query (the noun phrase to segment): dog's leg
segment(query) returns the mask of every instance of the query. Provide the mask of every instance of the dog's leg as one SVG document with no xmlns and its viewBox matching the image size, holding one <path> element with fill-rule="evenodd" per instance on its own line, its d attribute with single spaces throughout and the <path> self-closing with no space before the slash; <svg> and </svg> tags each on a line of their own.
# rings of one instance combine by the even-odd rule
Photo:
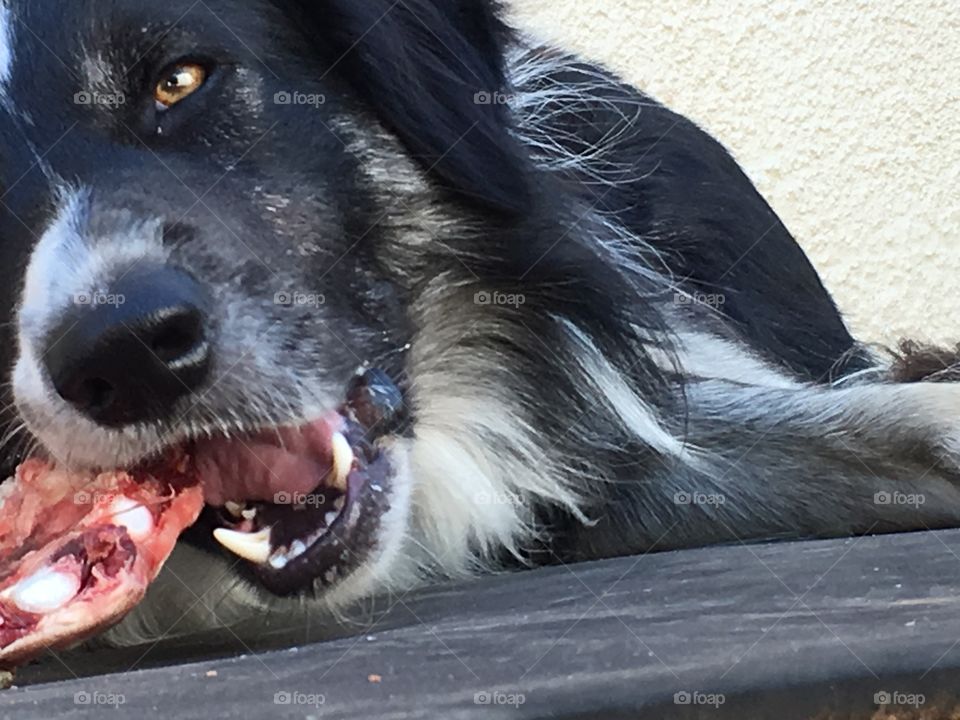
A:
<svg viewBox="0 0 960 720">
<path fill-rule="evenodd" d="M 595 532 L 587 529 L 576 539 L 602 555 L 610 539 L 638 538 L 640 544 L 632 549 L 680 547 L 751 539 L 825 537 L 960 526 L 960 383 L 925 381 L 943 378 L 957 356 L 926 351 L 905 356 L 863 384 L 821 386 L 800 383 L 792 387 L 762 387 L 717 379 L 690 381 L 686 389 L 687 410 L 684 427 L 678 431 L 686 441 L 683 454 L 646 464 L 648 472 L 641 478 L 620 476 L 612 486 L 609 510 Z"/>
<path fill-rule="evenodd" d="M 692 455 L 678 492 L 687 491 L 690 504 L 698 502 L 693 493 L 718 494 L 724 504 L 712 509 L 707 496 L 706 514 L 717 518 L 721 532 L 731 531 L 738 536 L 796 535 L 824 536 L 960 525 L 960 384 L 904 383 L 838 388 L 759 389 L 711 381 L 690 386 L 689 440 Z"/>
</svg>

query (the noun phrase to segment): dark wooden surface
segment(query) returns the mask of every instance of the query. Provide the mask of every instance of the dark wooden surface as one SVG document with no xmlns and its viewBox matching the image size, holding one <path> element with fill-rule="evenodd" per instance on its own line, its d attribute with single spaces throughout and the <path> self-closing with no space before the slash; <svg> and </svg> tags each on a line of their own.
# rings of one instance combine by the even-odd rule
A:
<svg viewBox="0 0 960 720">
<path fill-rule="evenodd" d="M 876 693 L 886 692 L 900 701 L 921 700 L 929 718 L 943 717 L 933 707 L 950 707 L 960 691 L 960 530 L 835 541 L 727 547 L 644 556 L 488 578 L 465 586 L 431 589 L 405 597 L 356 636 L 281 650 L 216 659 L 214 645 L 158 645 L 141 660 L 156 667 L 124 673 L 145 651 L 68 654 L 43 663 L 24 672 L 17 682 L 34 684 L 0 693 L 0 716 L 21 719 L 125 717 L 146 718 L 432 718 L 578 718 L 619 719 L 719 718 L 789 720 L 793 718 L 870 718 L 876 710 Z M 275 628 L 265 636 L 259 628 L 245 628 L 244 645 L 262 647 L 314 636 L 315 629 Z M 723 694 L 722 706 L 677 704 L 677 693 Z M 122 695 L 120 708 L 82 703 L 97 694 L 97 703 Z M 524 700 L 512 705 L 479 703 L 495 692 L 499 701 Z M 179 652 L 194 660 L 186 664 L 166 666 Z M 292 704 L 282 704 L 283 693 L 300 694 Z"/>
</svg>

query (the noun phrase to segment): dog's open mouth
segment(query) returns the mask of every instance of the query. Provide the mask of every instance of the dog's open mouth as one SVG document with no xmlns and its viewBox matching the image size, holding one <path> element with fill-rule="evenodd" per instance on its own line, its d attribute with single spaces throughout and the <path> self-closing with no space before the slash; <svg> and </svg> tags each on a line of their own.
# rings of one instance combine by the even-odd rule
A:
<svg viewBox="0 0 960 720">
<path fill-rule="evenodd" d="M 315 583 L 332 586 L 363 562 L 375 545 L 381 518 L 390 506 L 391 471 L 385 447 L 400 418 L 402 403 L 398 389 L 381 373 L 372 370 L 355 379 L 341 408 L 306 426 L 274 430 L 243 439 L 206 441 L 192 448 L 208 505 L 219 508 L 215 538 L 221 545 L 252 564 L 253 571 L 267 588 L 280 595 L 295 592 Z"/>
<path fill-rule="evenodd" d="M 19 664 L 48 648 L 69 645 L 88 637 L 118 621 L 138 603 L 164 564 L 181 532 L 194 523 L 205 506 L 216 518 L 215 538 L 222 546 L 249 563 L 264 587 L 278 594 L 290 594 L 315 585 L 330 586 L 350 575 L 375 549 L 382 519 L 390 507 L 392 476 L 387 448 L 402 422 L 402 399 L 396 387 L 381 372 L 369 371 L 355 378 L 341 407 L 314 422 L 240 438 L 194 442 L 140 468 L 96 475 L 69 473 L 41 460 L 28 460 L 0 493 L 0 666 Z"/>
</svg>

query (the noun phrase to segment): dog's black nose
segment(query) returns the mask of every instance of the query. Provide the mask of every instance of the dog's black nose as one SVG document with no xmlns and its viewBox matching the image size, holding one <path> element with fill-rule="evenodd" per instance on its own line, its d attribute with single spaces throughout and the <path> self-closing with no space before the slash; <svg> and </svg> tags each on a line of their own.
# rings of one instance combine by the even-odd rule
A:
<svg viewBox="0 0 960 720">
<path fill-rule="evenodd" d="M 206 380 L 210 364 L 206 303 L 202 287 L 186 273 L 172 268 L 133 271 L 104 293 L 76 296 L 72 310 L 49 336 L 45 362 L 56 391 L 74 407 L 101 425 L 117 427 L 169 417 L 177 400 L 197 390 Z"/>
</svg>

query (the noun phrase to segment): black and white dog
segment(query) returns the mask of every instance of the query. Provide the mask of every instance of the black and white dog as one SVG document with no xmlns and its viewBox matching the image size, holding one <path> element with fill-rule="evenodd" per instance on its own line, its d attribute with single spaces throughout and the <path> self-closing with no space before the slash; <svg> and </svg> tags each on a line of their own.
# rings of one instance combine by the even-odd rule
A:
<svg viewBox="0 0 960 720">
<path fill-rule="evenodd" d="M 189 447 L 205 468 L 208 511 L 170 563 L 183 587 L 154 588 L 164 602 L 147 602 L 115 638 L 124 643 L 162 634 L 180 615 L 179 628 L 235 623 L 264 610 L 312 602 L 324 610 L 440 577 L 749 539 L 820 537 L 960 525 L 960 393 L 951 353 L 922 350 L 888 357 L 855 341 L 801 249 L 727 152 L 700 129 L 595 65 L 524 40 L 509 29 L 490 0 L 1 0 L 0 10 L 0 282 L 5 457 L 10 467 L 27 452 L 44 452 L 67 466 L 128 467 L 173 446 Z M 339 431 L 329 411 L 369 409 L 361 438 Z M 338 467 L 365 451 L 369 475 L 349 486 Z M 213 579 L 218 596 L 199 604 L 197 586 Z M 332 491 L 334 504 L 309 503 L 317 489 Z"/>
</svg>

